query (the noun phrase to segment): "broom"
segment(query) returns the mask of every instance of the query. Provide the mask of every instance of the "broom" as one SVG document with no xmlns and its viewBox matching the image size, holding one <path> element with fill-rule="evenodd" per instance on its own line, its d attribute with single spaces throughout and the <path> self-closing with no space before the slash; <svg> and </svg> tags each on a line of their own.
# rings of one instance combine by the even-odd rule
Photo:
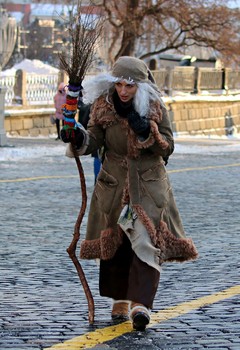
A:
<svg viewBox="0 0 240 350">
<path fill-rule="evenodd" d="M 85 177 L 81 162 L 76 152 L 75 134 L 76 130 L 79 126 L 75 118 L 78 108 L 81 108 L 82 103 L 82 82 L 88 70 L 94 59 L 96 43 L 100 36 L 102 27 L 103 20 L 92 15 L 91 10 L 82 16 L 81 9 L 81 1 L 78 1 L 76 15 L 72 17 L 68 28 L 71 42 L 71 51 L 59 53 L 60 64 L 62 69 L 68 74 L 69 79 L 67 96 L 66 97 L 66 104 L 62 106 L 62 109 L 64 117 L 64 124 L 63 128 L 71 139 L 72 140 L 71 145 L 73 151 L 79 174 L 82 196 L 82 201 L 80 210 L 74 229 L 73 238 L 71 243 L 67 249 L 67 251 L 75 266 L 86 296 L 88 304 L 89 323 L 93 325 L 94 319 L 94 301 L 83 270 L 79 261 L 76 255 L 76 250 L 77 244 L 80 238 L 80 228 L 87 204 L 87 197 Z"/>
</svg>

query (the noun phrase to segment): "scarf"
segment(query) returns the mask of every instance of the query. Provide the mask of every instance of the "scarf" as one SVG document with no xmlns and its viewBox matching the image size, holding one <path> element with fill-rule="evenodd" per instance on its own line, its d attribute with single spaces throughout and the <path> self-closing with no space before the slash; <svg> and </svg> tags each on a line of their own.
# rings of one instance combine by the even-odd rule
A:
<svg viewBox="0 0 240 350">
<path fill-rule="evenodd" d="M 125 103 L 121 101 L 116 90 L 115 90 L 112 96 L 114 107 L 118 115 L 123 118 L 127 118 L 127 114 L 128 114 L 134 110 L 134 109 L 133 105 L 132 100 Z"/>
</svg>

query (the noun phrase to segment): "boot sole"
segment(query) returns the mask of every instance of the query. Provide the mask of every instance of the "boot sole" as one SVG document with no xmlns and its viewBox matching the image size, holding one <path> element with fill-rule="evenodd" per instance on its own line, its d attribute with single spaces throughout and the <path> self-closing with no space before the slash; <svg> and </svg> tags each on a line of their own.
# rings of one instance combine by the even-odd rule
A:
<svg viewBox="0 0 240 350">
<path fill-rule="evenodd" d="M 120 314 L 115 314 L 111 315 L 111 318 L 114 320 L 120 320 L 125 321 L 129 320 L 129 316 L 128 315 Z"/>
<path fill-rule="evenodd" d="M 133 317 L 133 328 L 136 330 L 140 331 L 144 331 L 146 327 L 150 320 L 149 316 L 147 315 L 143 312 L 137 312 Z"/>
</svg>

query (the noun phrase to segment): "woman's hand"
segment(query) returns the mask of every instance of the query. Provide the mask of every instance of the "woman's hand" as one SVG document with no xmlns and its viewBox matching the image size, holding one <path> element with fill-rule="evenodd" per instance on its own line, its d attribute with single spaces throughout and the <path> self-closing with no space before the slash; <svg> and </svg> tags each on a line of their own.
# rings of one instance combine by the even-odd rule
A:
<svg viewBox="0 0 240 350">
<path fill-rule="evenodd" d="M 84 137 L 83 133 L 80 128 L 67 128 L 64 126 L 61 130 L 60 134 L 61 136 L 62 141 L 65 143 L 69 143 L 71 142 L 76 145 L 77 149 L 78 149 L 83 145 Z"/>
<path fill-rule="evenodd" d="M 127 114 L 128 121 L 129 125 L 131 128 L 137 135 L 142 136 L 146 139 L 149 135 L 150 129 L 150 123 L 149 119 L 144 116 L 140 116 L 135 110 L 133 110 Z"/>
</svg>

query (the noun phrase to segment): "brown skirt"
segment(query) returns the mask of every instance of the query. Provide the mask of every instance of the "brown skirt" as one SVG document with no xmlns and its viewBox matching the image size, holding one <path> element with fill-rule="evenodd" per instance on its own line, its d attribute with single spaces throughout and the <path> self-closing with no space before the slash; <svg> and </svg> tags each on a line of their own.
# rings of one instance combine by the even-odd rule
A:
<svg viewBox="0 0 240 350">
<path fill-rule="evenodd" d="M 123 243 L 119 248 L 113 258 L 109 260 L 101 260 L 100 263 L 99 291 L 101 296 L 109 297 L 116 300 L 128 300 L 142 304 L 149 308 L 152 308 L 155 295 L 156 295 L 160 277 L 160 273 L 155 269 L 139 259 L 131 248 L 131 244 L 128 238 L 124 235 Z"/>
</svg>

